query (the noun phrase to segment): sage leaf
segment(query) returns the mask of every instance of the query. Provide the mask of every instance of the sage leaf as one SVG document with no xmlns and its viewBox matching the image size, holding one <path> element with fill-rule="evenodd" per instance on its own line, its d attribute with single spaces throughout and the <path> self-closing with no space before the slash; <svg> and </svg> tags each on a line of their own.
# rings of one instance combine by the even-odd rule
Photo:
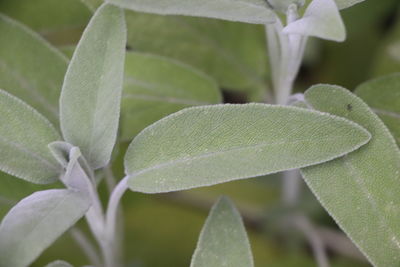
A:
<svg viewBox="0 0 400 267">
<path fill-rule="evenodd" d="M 17 98 L 0 89 L 0 152 L 0 170 L 12 175 L 31 182 L 43 184 L 55 181 L 61 169 L 60 165 L 56 162 L 47 146 L 49 143 L 60 139 L 59 135 L 50 122 L 35 110 Z"/>
<path fill-rule="evenodd" d="M 212 208 L 204 226 L 201 232 L 199 240 L 191 262 L 191 267 L 219 267 L 223 266 L 236 267 L 250 267 L 254 266 L 253 258 L 249 242 L 243 222 L 240 214 L 231 201 L 226 197 L 222 197 L 218 201 Z"/>
<path fill-rule="evenodd" d="M 340 42 L 345 40 L 346 36 L 346 32 L 344 24 L 340 14 L 338 8 L 333 0 L 313 0 L 307 8 L 303 17 L 295 21 L 290 23 L 284 28 L 283 32 L 287 34 L 299 34 L 305 36 L 311 36 L 329 40 L 338 41 Z"/>
<path fill-rule="evenodd" d="M 340 9 L 344 9 L 350 7 L 354 5 L 362 2 L 366 0 L 335 0 L 337 5 L 339 8 Z"/>
<path fill-rule="evenodd" d="M 359 97 L 365 101 L 387 126 L 395 138 L 399 146 L 400 144 L 400 73 L 396 73 L 372 80 L 364 83 L 358 87 L 355 92 Z"/>
<path fill-rule="evenodd" d="M 67 262 L 61 260 L 57 260 L 57 261 L 52 262 L 46 265 L 45 267 L 73 267 L 72 265 Z"/>
<path fill-rule="evenodd" d="M 0 266 L 26 267 L 30 264 L 49 246 L 60 236 L 80 219 L 86 212 L 89 209 L 90 203 L 89 199 L 83 194 L 77 191 L 62 189 L 54 189 L 52 190 L 40 191 L 35 193 L 20 201 L 17 205 L 13 207 L 3 220 L 0 226 Z"/>
<path fill-rule="evenodd" d="M 371 141 L 360 149 L 336 160 L 303 169 L 302 173 L 305 180 L 324 207 L 353 241 L 367 257 L 374 266 L 397 266 L 400 261 L 400 175 L 400 153 L 393 138 L 383 123 L 363 101 L 345 89 L 335 86 L 321 85 L 310 88 L 305 94 L 306 101 L 315 109 L 337 115 L 353 121 L 366 128 L 372 135 Z"/>
<path fill-rule="evenodd" d="M 168 115 L 186 107 L 211 104 L 215 104 L 221 102 L 221 95 L 215 81 L 199 71 L 189 66 L 168 58 L 148 54 L 131 52 L 126 54 L 125 77 L 122 106 L 121 122 L 122 132 L 122 139 L 126 140 L 130 140 L 147 126 Z"/>
<path fill-rule="evenodd" d="M 141 12 L 154 13 L 164 15 L 181 15 L 203 17 L 213 18 L 251 23 L 262 24 L 271 23 L 275 21 L 275 15 L 266 1 L 262 0 L 180 0 L 107 0 L 111 3 L 121 7 Z"/>
<path fill-rule="evenodd" d="M 0 87 L 26 102 L 48 118 L 54 125 L 58 125 L 59 121 L 58 110 L 59 93 L 68 62 L 67 58 L 36 33 L 20 23 L 6 16 L 0 14 L 0 35 L 6 37 L 1 39 L 0 48 Z"/>
<path fill-rule="evenodd" d="M 188 108 L 173 114 L 144 129 L 131 143 L 125 156 L 125 164 L 126 174 L 130 177 L 128 184 L 131 190 L 148 193 L 157 193 L 188 189 L 274 173 L 285 170 L 303 167 L 327 161 L 351 152 L 366 143 L 370 137 L 369 133 L 357 125 L 344 119 L 321 113 L 293 107 L 285 107 L 262 104 L 228 105 L 230 104 Z"/>
<path fill-rule="evenodd" d="M 64 138 L 67 142 L 79 147 L 82 153 L 94 169 L 102 167 L 108 163 L 116 138 L 119 117 L 123 75 L 126 35 L 126 31 L 123 13 L 119 8 L 105 4 L 97 10 L 86 29 L 75 51 L 65 77 L 61 95 L 60 104 L 61 127 Z"/>
</svg>

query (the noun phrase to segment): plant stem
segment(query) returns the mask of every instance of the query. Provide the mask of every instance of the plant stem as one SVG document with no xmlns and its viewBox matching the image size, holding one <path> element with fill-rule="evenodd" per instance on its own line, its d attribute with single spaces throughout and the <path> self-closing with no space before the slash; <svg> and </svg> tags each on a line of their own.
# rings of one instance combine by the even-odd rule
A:
<svg viewBox="0 0 400 267">
<path fill-rule="evenodd" d="M 95 266 L 102 266 L 99 255 L 96 249 L 92 244 L 90 241 L 80 229 L 76 227 L 73 227 L 70 231 L 70 233 L 72 237 L 79 246 L 80 246 L 92 265 Z"/>
</svg>

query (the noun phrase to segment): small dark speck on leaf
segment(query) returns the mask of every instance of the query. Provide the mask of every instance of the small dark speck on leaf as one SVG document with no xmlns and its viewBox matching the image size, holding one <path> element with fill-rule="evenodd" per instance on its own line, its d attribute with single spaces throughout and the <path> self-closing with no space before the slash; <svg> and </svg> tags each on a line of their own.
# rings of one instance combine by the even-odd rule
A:
<svg viewBox="0 0 400 267">
<path fill-rule="evenodd" d="M 348 111 L 352 111 L 353 107 L 351 104 L 347 104 L 347 109 Z"/>
</svg>

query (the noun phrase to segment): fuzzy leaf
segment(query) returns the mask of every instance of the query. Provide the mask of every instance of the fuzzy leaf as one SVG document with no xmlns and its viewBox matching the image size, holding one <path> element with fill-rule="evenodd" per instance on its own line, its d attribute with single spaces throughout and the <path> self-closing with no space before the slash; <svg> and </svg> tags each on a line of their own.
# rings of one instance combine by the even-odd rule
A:
<svg viewBox="0 0 400 267">
<path fill-rule="evenodd" d="M 135 53 L 127 53 L 125 69 L 125 78 L 122 107 L 122 139 L 131 139 L 147 126 L 168 115 L 186 107 L 209 104 L 213 104 L 221 102 L 221 95 L 215 81 L 191 67 L 170 59 L 149 54 Z"/>
<path fill-rule="evenodd" d="M 395 138 L 398 144 L 400 145 L 400 74 L 397 73 L 366 82 L 358 87 L 355 92 L 360 98 L 364 100 L 383 121 L 389 129 Z"/>
<path fill-rule="evenodd" d="M 372 139 L 368 144 L 344 157 L 333 161 L 303 169 L 302 173 L 307 183 L 324 207 L 367 257 L 374 266 L 398 266 L 400 258 L 400 152 L 393 138 L 383 123 L 363 101 L 345 89 L 336 86 L 320 85 L 309 89 L 305 95 L 307 101 L 313 108 L 352 120 L 364 127 L 371 133 Z"/>
<path fill-rule="evenodd" d="M 127 175 L 131 177 L 128 183 L 131 190 L 149 193 L 156 193 L 188 189 L 203 186 L 212 185 L 233 180 L 264 175 L 290 169 L 302 167 L 320 163 L 343 155 L 356 149 L 367 142 L 371 136 L 364 129 L 353 123 L 346 120 L 317 112 L 291 107 L 274 106 L 262 104 L 249 104 L 245 105 L 222 105 L 188 108 L 167 117 L 148 127 L 135 138 L 129 147 L 125 157 L 125 167 Z"/>
<path fill-rule="evenodd" d="M 333 0 L 313 0 L 307 8 L 305 13 L 303 17 L 291 23 L 284 28 L 283 32 L 287 34 L 299 34 L 305 36 L 312 36 L 324 39 L 336 41 L 340 42 L 345 40 L 346 36 L 346 32 L 345 27 L 340 14 L 338 8 Z"/>
<path fill-rule="evenodd" d="M 366 0 L 335 0 L 337 5 L 339 8 L 340 9 L 344 9 L 350 7 L 354 5 L 362 2 Z"/>
<path fill-rule="evenodd" d="M 131 9 L 136 11 L 160 14 L 163 15 L 181 15 L 213 18 L 251 23 L 260 24 L 270 23 L 275 21 L 275 15 L 265 0 L 107 0 L 109 2 L 124 8 Z"/>
<path fill-rule="evenodd" d="M 221 197 L 218 201 L 212 208 L 204 226 L 201 232 L 199 240 L 191 262 L 191 267 L 220 267 L 224 266 L 235 267 L 250 267 L 254 266 L 253 258 L 249 242 L 243 222 L 240 214 L 231 201 L 225 197 Z"/>
<path fill-rule="evenodd" d="M 46 265 L 45 267 L 73 267 L 72 265 L 67 262 L 61 260 L 57 260 L 57 261 L 52 262 Z"/>
<path fill-rule="evenodd" d="M 31 263 L 48 247 L 60 236 L 78 221 L 86 212 L 89 208 L 90 204 L 89 199 L 83 194 L 77 191 L 62 189 L 54 189 L 52 190 L 40 191 L 35 193 L 20 201 L 17 205 L 13 207 L 3 220 L 0 226 L 0 266 L 26 267 Z"/>
<path fill-rule="evenodd" d="M 62 168 L 53 157 L 50 151 L 47 147 L 49 143 L 60 139 L 59 135 L 51 124 L 40 114 L 35 110 L 20 100 L 4 91 L 0 90 L 0 165 L 0 170 L 28 181 L 41 184 L 55 181 Z"/>
<path fill-rule="evenodd" d="M 61 123 L 62 132 L 66 141 L 80 148 L 83 154 L 93 168 L 99 168 L 104 166 L 108 163 L 116 138 L 119 117 L 123 75 L 126 35 L 125 23 L 123 13 L 119 8 L 105 4 L 97 10 L 86 29 L 74 53 L 66 75 L 60 99 Z"/>
<path fill-rule="evenodd" d="M 41 37 L 25 26 L 5 16 L 0 14 L 0 35 L 5 36 L 0 43 L 0 88 L 3 88 L 12 94 L 21 99 L 33 107 L 46 116 L 50 121 L 56 125 L 59 123 L 58 108 L 59 94 L 65 72 L 67 68 L 68 60 L 64 56 Z"/>
</svg>

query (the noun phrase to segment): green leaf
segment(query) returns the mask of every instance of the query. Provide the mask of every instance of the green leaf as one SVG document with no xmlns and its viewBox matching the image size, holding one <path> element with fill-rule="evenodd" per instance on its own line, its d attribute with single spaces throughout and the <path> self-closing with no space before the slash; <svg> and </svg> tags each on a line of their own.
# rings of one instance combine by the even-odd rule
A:
<svg viewBox="0 0 400 267">
<path fill-rule="evenodd" d="M 37 34 L 32 31 L 25 26 L 5 16 L 0 14 L 0 36 L 7 36 L 0 43 L 0 88 L 4 88 L 9 92 L 28 103 L 40 112 L 48 117 L 53 124 L 58 125 L 59 121 L 58 110 L 59 93 L 68 62 L 67 58 L 58 51 Z"/>
<path fill-rule="evenodd" d="M 259 24 L 271 23 L 275 21 L 275 15 L 266 1 L 260 0 L 109 0 L 109 2 L 124 8 L 130 9 L 141 12 L 154 13 L 164 15 L 181 15 L 213 18 Z"/>
<path fill-rule="evenodd" d="M 83 194 L 77 191 L 62 189 L 54 189 L 34 193 L 21 201 L 5 216 L 0 226 L 0 266 L 26 267 L 30 264 L 47 248 L 60 236 L 78 221 L 86 212 L 89 208 L 90 204 L 89 199 Z"/>
<path fill-rule="evenodd" d="M 130 140 L 148 125 L 168 115 L 186 107 L 201 105 L 214 104 L 221 102 L 221 95 L 215 81 L 202 73 L 191 67 L 176 61 L 166 58 L 148 54 L 136 53 L 127 53 L 126 60 L 124 90 L 123 94 L 121 122 L 122 126 L 122 138 L 126 140 Z"/>
<path fill-rule="evenodd" d="M 286 14 L 287 11 L 290 5 L 295 4 L 296 4 L 298 8 L 299 8 L 305 4 L 305 0 L 267 0 L 269 3 L 273 8 L 274 9 Z"/>
<path fill-rule="evenodd" d="M 20 100 L 4 91 L 0 90 L 0 165 L 0 170 L 28 181 L 41 184 L 55 181 L 61 170 L 61 167 L 53 157 L 47 145 L 52 142 L 60 139 L 59 135 L 51 124 L 40 114 L 35 110 Z"/>
<path fill-rule="evenodd" d="M 99 168 L 104 166 L 108 163 L 116 138 L 119 117 L 123 75 L 126 37 L 126 31 L 123 13 L 121 9 L 105 4 L 97 10 L 85 31 L 74 53 L 66 75 L 62 90 L 60 104 L 61 128 L 66 141 L 80 148 L 83 154 L 93 168 Z"/>
<path fill-rule="evenodd" d="M 326 114 L 293 107 L 274 106 L 263 104 L 248 104 L 246 105 L 219 105 L 189 108 L 169 116 L 148 127 L 137 136 L 130 145 L 125 156 L 125 167 L 127 175 L 131 177 L 127 183 L 132 190 L 148 193 L 156 193 L 188 189 L 203 186 L 207 186 L 239 179 L 248 178 L 316 164 L 341 156 L 354 150 L 367 142 L 371 136 L 364 129 L 349 121 Z"/>
<path fill-rule="evenodd" d="M 362 2 L 366 0 L 335 0 L 337 5 L 339 9 L 344 9 L 350 7 L 354 5 Z"/>
<path fill-rule="evenodd" d="M 218 84 L 225 89 L 250 93 L 253 100 L 257 101 L 264 100 L 267 88 L 268 60 L 265 51 L 266 47 L 264 30 L 263 26 L 211 19 L 176 16 L 164 16 L 132 12 L 126 12 L 128 31 L 128 42 L 132 48 L 138 51 L 156 54 L 176 59 L 197 68 L 217 80 Z"/>
<path fill-rule="evenodd" d="M 369 81 L 357 87 L 355 93 L 369 105 L 375 113 L 379 116 L 389 129 L 395 138 L 398 144 L 400 145 L 400 73 L 397 73 Z"/>
<path fill-rule="evenodd" d="M 366 128 L 372 134 L 372 139 L 368 144 L 344 157 L 333 161 L 303 169 L 302 173 L 307 183 L 324 207 L 367 257 L 374 266 L 398 266 L 400 259 L 400 175 L 400 153 L 393 138 L 383 123 L 363 101 L 345 89 L 336 86 L 320 85 L 309 89 L 305 95 L 307 101 L 313 108 L 346 118 L 355 122 Z"/>
<path fill-rule="evenodd" d="M 67 262 L 61 260 L 57 260 L 57 261 L 52 262 L 46 265 L 45 267 L 73 267 L 72 265 Z"/>
<path fill-rule="evenodd" d="M 191 262 L 191 267 L 219 267 L 223 266 L 236 267 L 250 267 L 254 266 L 253 258 L 249 242 L 244 225 L 239 212 L 228 198 L 222 196 L 212 208 L 204 226 L 201 232 L 199 240 Z"/>
<path fill-rule="evenodd" d="M 346 30 L 338 9 L 334 1 L 335 0 L 313 0 L 307 8 L 303 17 L 289 24 L 284 28 L 283 32 L 287 34 L 299 34 L 305 36 L 312 36 L 324 39 L 336 41 L 340 42 L 345 40 L 346 36 Z"/>
</svg>

